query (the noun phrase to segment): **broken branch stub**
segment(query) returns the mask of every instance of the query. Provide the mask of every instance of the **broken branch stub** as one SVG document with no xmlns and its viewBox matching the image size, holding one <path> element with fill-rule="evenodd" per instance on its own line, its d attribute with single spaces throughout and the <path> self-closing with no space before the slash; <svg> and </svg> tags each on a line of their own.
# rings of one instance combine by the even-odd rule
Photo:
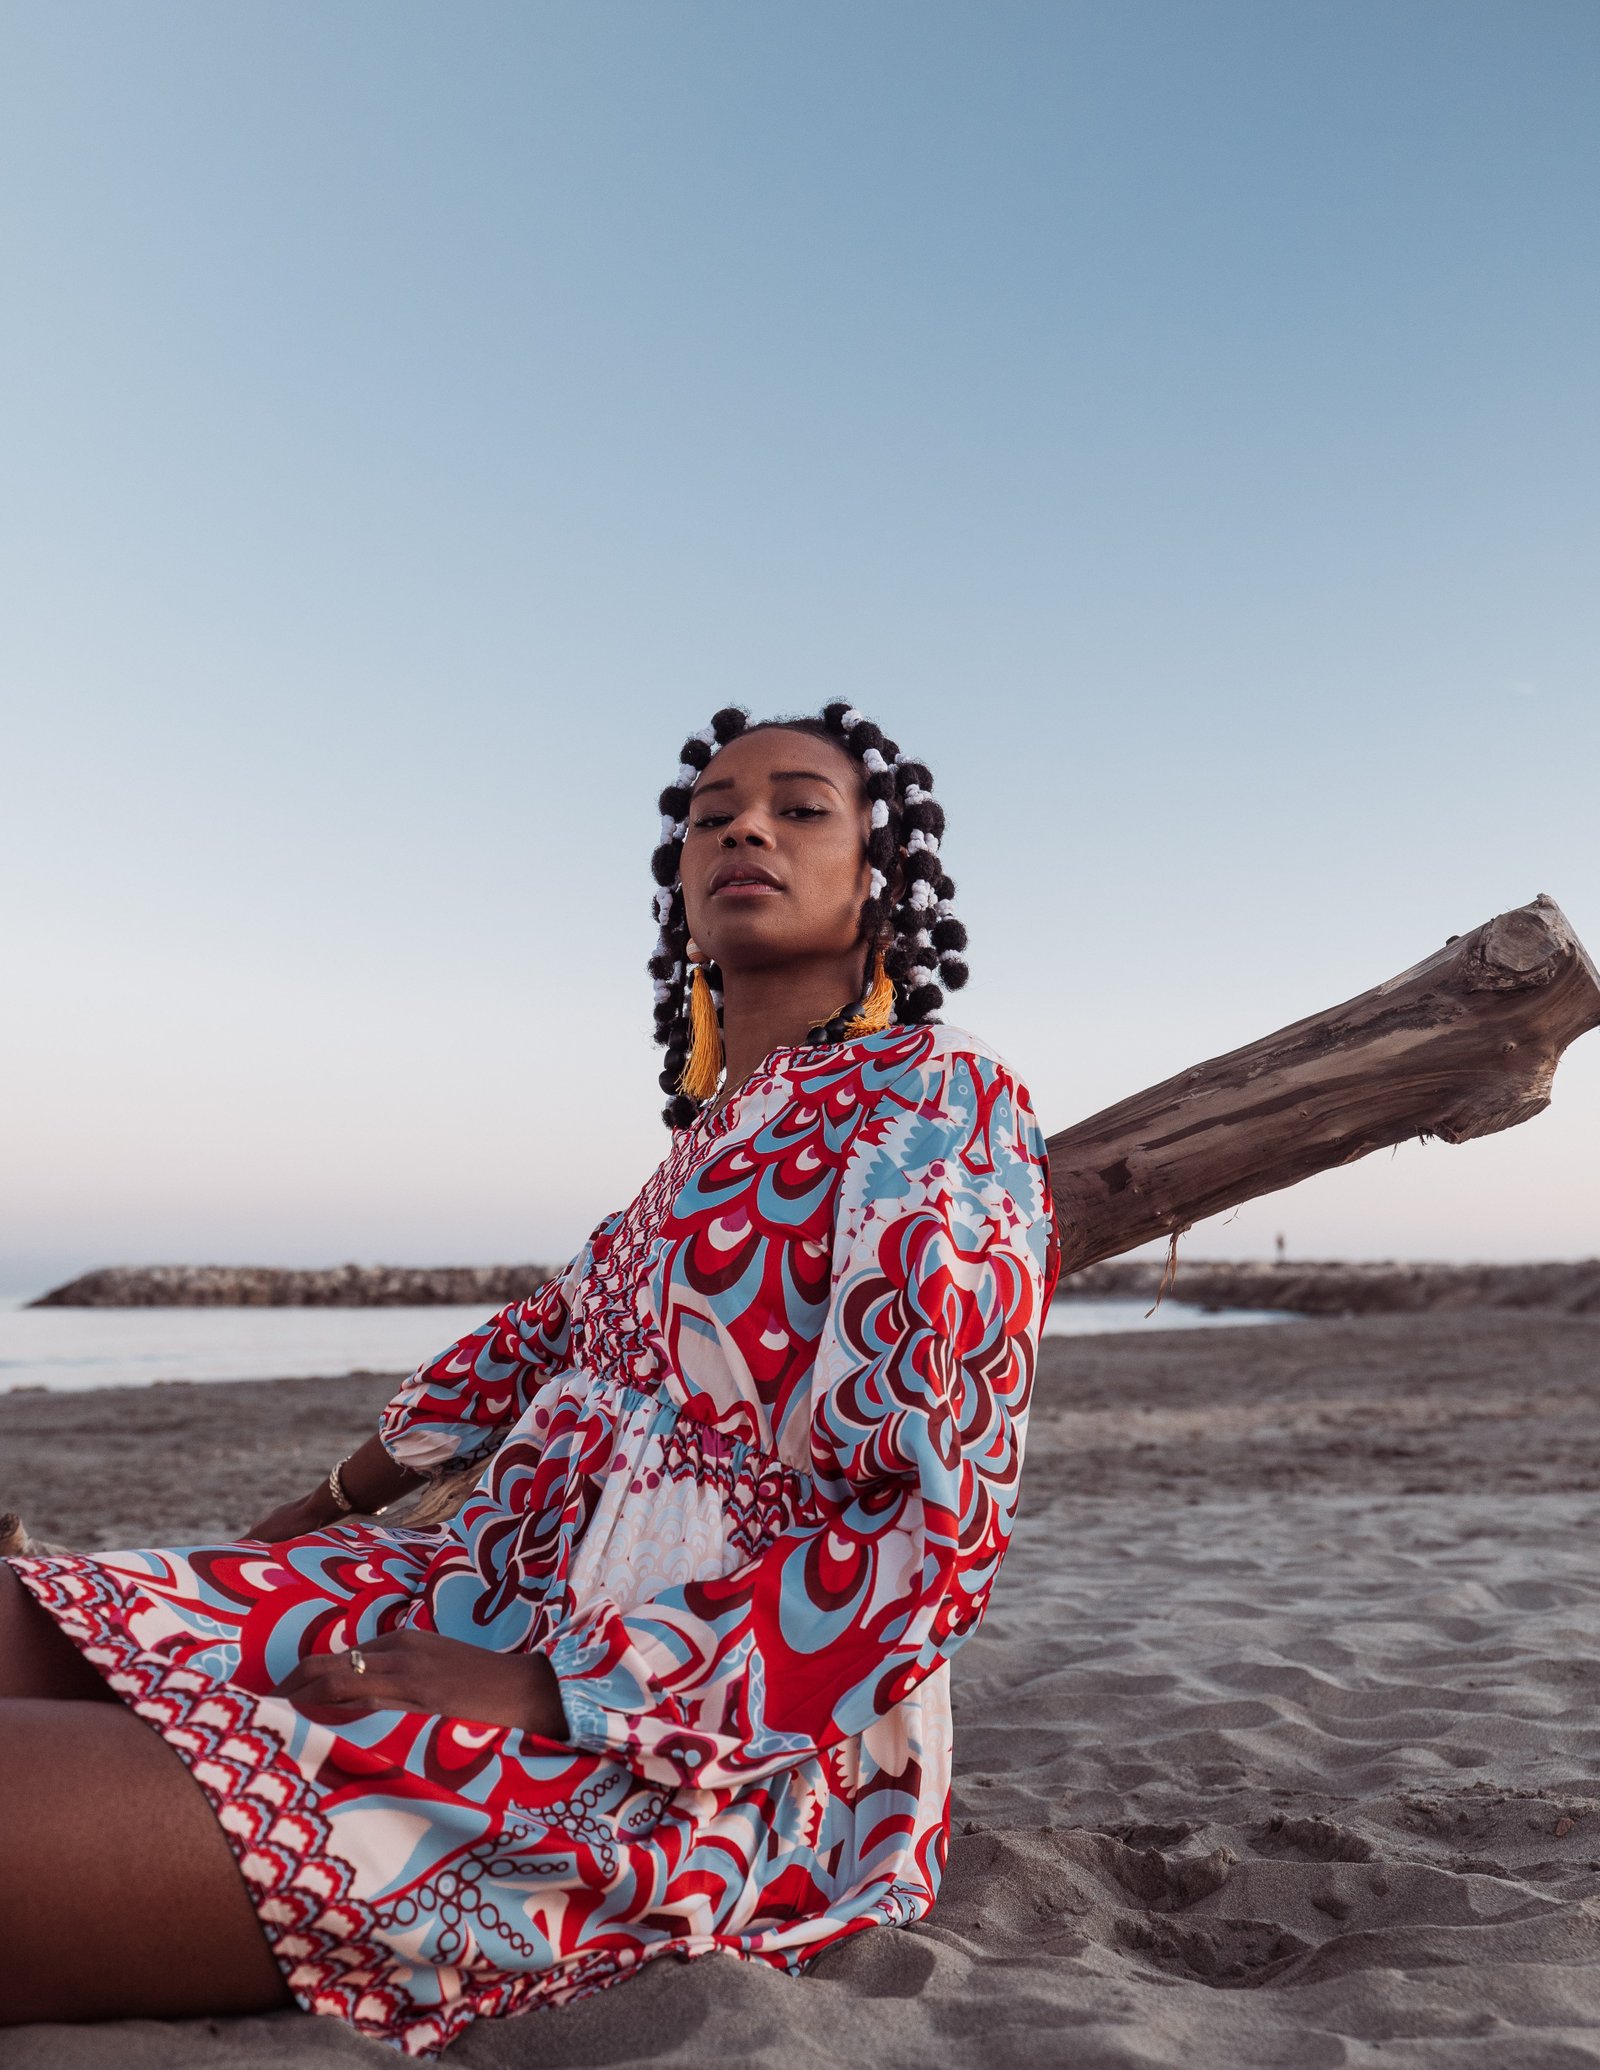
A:
<svg viewBox="0 0 1600 2070">
<path fill-rule="evenodd" d="M 1570 1041 L 1600 1024 L 1600 975 L 1556 903 L 1542 895 L 1526 906 L 1501 914 L 1373 990 L 1145 1090 L 1049 1138 L 1048 1148 L 1066 1271 L 1076 1270 L 1383 1147 L 1424 1135 L 1458 1143 L 1523 1123 L 1548 1105 L 1555 1066 Z"/>
</svg>

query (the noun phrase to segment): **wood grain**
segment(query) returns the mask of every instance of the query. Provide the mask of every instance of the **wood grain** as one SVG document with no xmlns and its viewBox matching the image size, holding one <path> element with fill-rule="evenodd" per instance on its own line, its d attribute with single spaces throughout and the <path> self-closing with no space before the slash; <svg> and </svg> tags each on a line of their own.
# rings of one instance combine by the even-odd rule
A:
<svg viewBox="0 0 1600 2070">
<path fill-rule="evenodd" d="M 1075 1271 L 1315 1174 L 1418 1136 L 1457 1144 L 1525 1122 L 1548 1105 L 1556 1064 L 1571 1041 L 1600 1024 L 1600 974 L 1555 901 L 1542 896 L 1499 915 L 1409 969 L 1360 995 L 1223 1056 L 1201 1063 L 1050 1137 L 1048 1145 L 1066 1271 Z"/>
</svg>

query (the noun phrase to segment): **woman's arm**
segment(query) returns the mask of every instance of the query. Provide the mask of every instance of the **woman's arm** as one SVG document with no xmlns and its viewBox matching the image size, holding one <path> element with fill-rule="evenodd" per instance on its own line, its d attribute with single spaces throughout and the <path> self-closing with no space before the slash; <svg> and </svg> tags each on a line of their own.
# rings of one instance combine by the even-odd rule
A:
<svg viewBox="0 0 1600 2070">
<path fill-rule="evenodd" d="M 384 1410 L 378 1432 L 389 1458 L 428 1478 L 447 1466 L 464 1464 L 492 1453 L 505 1430 L 520 1419 L 539 1385 L 572 1365 L 572 1301 L 591 1250 L 588 1244 L 569 1265 L 521 1301 L 512 1303 L 413 1373 Z"/>
<path fill-rule="evenodd" d="M 339 1465 L 339 1481 L 353 1508 L 349 1512 L 340 1508 L 325 1477 L 313 1490 L 271 1511 L 244 1535 L 274 1544 L 309 1534 L 343 1520 L 348 1515 L 375 1515 L 421 1483 L 428 1477 L 401 1465 L 391 1457 L 375 1434 Z"/>
<path fill-rule="evenodd" d="M 588 1247 L 566 1269 L 415 1370 L 385 1408 L 378 1432 L 339 1466 L 340 1483 L 354 1508 L 341 1510 L 327 1481 L 264 1516 L 246 1536 L 275 1543 L 321 1530 L 354 1514 L 373 1515 L 444 1468 L 487 1455 L 526 1408 L 533 1388 L 570 1363 L 571 1329 L 568 1289 Z"/>
</svg>

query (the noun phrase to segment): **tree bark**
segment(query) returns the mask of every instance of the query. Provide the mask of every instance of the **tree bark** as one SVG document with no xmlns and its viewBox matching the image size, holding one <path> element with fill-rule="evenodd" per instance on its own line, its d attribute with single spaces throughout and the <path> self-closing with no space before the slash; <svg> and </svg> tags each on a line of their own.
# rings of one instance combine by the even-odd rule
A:
<svg viewBox="0 0 1600 2070">
<path fill-rule="evenodd" d="M 1159 1237 L 1179 1235 L 1197 1221 L 1413 1136 L 1458 1143 L 1522 1123 L 1547 1106 L 1556 1063 L 1571 1040 L 1600 1024 L 1600 974 L 1555 902 L 1543 896 L 1498 916 L 1398 976 L 1346 1002 L 1141 1092 L 1049 1138 L 1050 1168 L 1063 1241 L 1063 1271 L 1075 1271 Z"/>
</svg>

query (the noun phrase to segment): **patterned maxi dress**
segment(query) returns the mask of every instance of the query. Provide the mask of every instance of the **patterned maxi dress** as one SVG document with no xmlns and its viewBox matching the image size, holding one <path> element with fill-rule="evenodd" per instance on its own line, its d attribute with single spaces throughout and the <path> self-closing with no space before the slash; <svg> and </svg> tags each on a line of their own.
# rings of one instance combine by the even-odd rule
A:
<svg viewBox="0 0 1600 2070">
<path fill-rule="evenodd" d="M 566 1271 L 417 1371 L 384 1412 L 381 1436 L 395 1459 L 423 1470 L 483 1458 L 486 1468 L 456 1519 L 428 1529 L 343 1524 L 276 1546 L 250 1542 L 13 1561 L 18 1577 L 121 1697 L 183 1756 L 226 1832 L 274 1953 L 298 2002 L 417 2055 L 435 2052 L 473 2018 L 576 1998 L 661 1955 L 723 1951 L 790 1969 L 865 1926 L 913 1922 L 934 1903 L 947 1840 L 951 1742 L 948 1660 L 982 1615 L 1014 1518 L 1029 1386 L 1056 1265 L 1043 1143 L 1025 1091 L 985 1046 L 947 1027 L 895 1027 L 849 1043 L 779 1050 L 725 1107 L 685 1128 L 631 1207 L 604 1220 Z M 557 1674 L 571 1740 L 392 1709 L 336 1726 L 310 1722 L 270 1692 L 302 1657 L 408 1624 L 500 1650 L 545 1650 Z"/>
</svg>

